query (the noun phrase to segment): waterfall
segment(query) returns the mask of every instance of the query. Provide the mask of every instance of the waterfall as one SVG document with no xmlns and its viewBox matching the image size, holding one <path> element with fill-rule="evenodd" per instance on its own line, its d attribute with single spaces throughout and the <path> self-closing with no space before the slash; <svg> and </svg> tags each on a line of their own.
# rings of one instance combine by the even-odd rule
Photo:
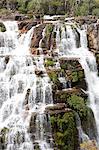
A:
<svg viewBox="0 0 99 150">
<path fill-rule="evenodd" d="M 85 74 L 85 78 L 88 86 L 88 94 L 90 103 L 89 106 L 92 110 L 94 114 L 96 122 L 97 129 L 98 133 L 97 140 L 99 144 L 99 79 L 97 69 L 96 61 L 95 57 L 92 52 L 89 51 L 87 47 L 87 38 L 85 29 L 81 30 L 78 28 L 76 28 L 76 29 L 80 36 L 80 45 L 77 49 L 76 40 L 76 38 L 74 30 L 74 26 L 73 25 L 65 24 L 65 26 L 63 30 L 63 25 L 61 25 L 62 30 L 61 35 L 62 39 L 61 37 L 60 43 L 58 43 L 59 53 L 59 56 L 62 57 L 73 57 L 78 59 L 81 65 L 84 70 Z M 59 30 L 58 28 L 57 35 L 58 37 L 59 35 Z M 60 23 L 58 26 L 59 29 L 60 25 Z M 60 45 L 62 46 L 59 47 L 59 45 Z M 64 34 L 64 31 L 66 33 Z M 65 35 L 66 35 L 67 36 L 63 36 Z M 65 29 L 66 27 L 66 31 Z"/>
<path fill-rule="evenodd" d="M 40 51 L 40 54 L 43 54 L 42 44 L 43 38 L 44 40 L 46 28 L 44 28 L 42 33 L 42 37 L 39 42 L 39 46 L 38 50 Z"/>
<path fill-rule="evenodd" d="M 85 134 L 81 126 L 81 121 L 79 116 L 78 113 L 74 113 L 76 114 L 76 121 L 78 132 L 79 137 L 79 141 L 80 143 L 89 141 L 90 140 L 88 136 L 88 135 Z"/>
<path fill-rule="evenodd" d="M 0 33 L 0 39 L 2 38 L 4 42 L 0 46 L 0 130 L 1 134 L 4 130 L 5 132 L 5 140 L 3 144 L 4 145 L 0 145 L 0 149 L 15 150 L 31 150 L 35 149 L 35 143 L 37 143 L 41 149 L 53 149 L 50 143 L 47 139 L 47 136 L 44 131 L 45 130 L 43 124 L 47 124 L 49 122 L 45 119 L 45 116 L 44 111 L 46 106 L 53 103 L 52 94 L 51 82 L 44 67 L 44 60 L 43 56 L 35 57 L 31 55 L 29 50 L 30 48 L 31 40 L 33 33 L 35 27 L 33 27 L 28 31 L 20 36 L 18 31 L 18 27 L 17 22 L 13 21 L 5 21 L 4 24 L 6 28 L 6 32 L 4 33 Z M 36 118 L 36 129 L 34 133 L 34 137 L 32 140 L 31 135 L 32 137 L 32 133 L 29 132 L 31 121 L 31 119 L 34 115 Z M 35 73 L 36 70 L 39 70 L 43 72 L 43 76 L 37 76 Z M 50 136 L 49 141 L 51 138 Z M 50 128 L 50 126 L 47 127 Z M 51 135 L 51 130 L 50 133 Z M 40 136 L 37 135 L 42 135 Z"/>
</svg>

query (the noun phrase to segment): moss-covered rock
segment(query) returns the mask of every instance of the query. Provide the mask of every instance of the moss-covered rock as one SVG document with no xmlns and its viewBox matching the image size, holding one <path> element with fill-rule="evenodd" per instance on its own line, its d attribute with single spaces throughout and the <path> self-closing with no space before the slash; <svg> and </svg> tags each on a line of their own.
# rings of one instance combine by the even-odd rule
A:
<svg viewBox="0 0 99 150">
<path fill-rule="evenodd" d="M 76 126 L 75 117 L 73 112 L 71 111 L 72 112 L 67 112 L 63 114 L 59 114 L 51 116 L 51 123 L 53 131 L 53 135 L 55 142 L 56 145 L 58 150 L 77 150 L 79 148 L 78 137 L 78 132 Z"/>
<path fill-rule="evenodd" d="M 81 118 L 84 118 L 87 114 L 88 108 L 86 104 L 86 103 L 83 98 L 74 94 L 67 98 L 67 101 L 66 101 L 69 107 L 77 112 Z"/>
<path fill-rule="evenodd" d="M 9 129 L 5 127 L 1 130 L 0 135 L 0 149 L 6 149 L 6 148 L 7 142 L 6 144 L 7 140 L 7 134 L 9 131 Z"/>
<path fill-rule="evenodd" d="M 0 24 L 0 32 L 5 32 L 6 30 L 6 29 L 3 23 L 1 21 Z"/>
</svg>

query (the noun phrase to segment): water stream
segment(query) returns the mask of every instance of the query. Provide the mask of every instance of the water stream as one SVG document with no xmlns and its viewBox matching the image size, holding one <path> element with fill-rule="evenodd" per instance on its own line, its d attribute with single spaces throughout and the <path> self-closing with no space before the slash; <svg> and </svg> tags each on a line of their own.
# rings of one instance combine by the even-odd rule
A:
<svg viewBox="0 0 99 150">
<path fill-rule="evenodd" d="M 0 150 L 31 150 L 35 149 L 48 150 L 53 150 L 53 143 L 50 125 L 49 118 L 44 112 L 46 106 L 53 105 L 52 90 L 51 82 L 49 77 L 44 66 L 44 58 L 42 46 L 42 41 L 45 35 L 45 27 L 42 33 L 42 38 L 39 43 L 40 55 L 35 56 L 31 55 L 30 51 L 31 39 L 33 35 L 34 30 L 38 25 L 33 27 L 28 31 L 20 36 L 18 28 L 17 22 L 13 21 L 5 21 L 4 24 L 6 28 L 6 32 L 0 32 L 0 93 L 0 133 L 5 132 L 5 140 L 3 145 L 0 145 Z M 76 27 L 71 24 L 59 23 L 55 25 L 56 39 L 56 51 L 58 54 L 59 58 L 63 57 L 72 58 L 77 58 L 85 72 L 85 77 L 88 88 L 87 92 L 89 97 L 89 102 L 90 100 L 89 106 L 92 110 L 94 114 L 96 122 L 98 134 L 97 139 L 98 144 L 99 142 L 99 91 L 98 93 L 99 85 L 99 79 L 97 69 L 96 61 L 93 53 L 88 50 L 87 45 L 87 38 L 85 29 L 82 30 Z M 82 131 L 81 124 L 79 116 L 77 116 L 77 127 L 79 132 L 80 140 L 84 142 L 90 138 Z M 63 85 L 64 89 L 66 88 L 66 80 L 64 76 L 58 78 Z M 80 38 L 79 47 L 77 44 L 76 35 L 78 34 Z M 60 68 L 58 57 L 56 63 L 56 68 Z M 36 72 L 41 72 L 41 75 L 37 75 Z M 71 85 L 68 87 L 71 88 Z"/>
<path fill-rule="evenodd" d="M 33 33 L 35 27 L 32 27 L 28 32 L 23 34 L 20 37 L 19 35 L 17 22 L 13 21 L 7 21 L 3 22 L 6 28 L 6 32 L 4 33 L 0 33 L 0 39 L 2 39 L 2 44 L 0 48 L 0 90 L 1 92 L 0 97 L 0 129 L 1 133 L 5 128 L 6 135 L 5 133 L 5 141 L 4 145 L 1 145 L 0 150 L 4 149 L 11 150 L 31 150 L 35 149 L 35 143 L 37 144 L 39 148 L 44 150 L 48 149 L 52 149 L 50 142 L 50 138 L 48 142 L 47 135 L 47 133 L 43 130 L 45 130 L 45 126 L 42 124 L 47 124 L 48 120 L 44 119 L 44 117 L 46 118 L 44 111 L 47 104 L 51 104 L 53 103 L 52 94 L 51 83 L 43 64 L 44 61 L 42 56 L 36 58 L 31 55 L 29 50 Z M 32 116 L 36 116 L 36 127 L 33 142 L 31 138 L 32 134 L 29 131 Z M 44 72 L 43 77 L 38 76 L 35 74 L 35 70 L 39 70 Z M 50 124 L 49 127 L 49 132 L 51 132 L 50 129 Z"/>
</svg>

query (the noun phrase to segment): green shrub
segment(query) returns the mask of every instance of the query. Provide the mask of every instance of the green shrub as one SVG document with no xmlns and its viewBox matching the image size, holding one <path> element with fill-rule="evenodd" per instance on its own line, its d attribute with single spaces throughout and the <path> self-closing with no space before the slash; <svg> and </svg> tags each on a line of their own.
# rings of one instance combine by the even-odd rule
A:
<svg viewBox="0 0 99 150">
<path fill-rule="evenodd" d="M 54 65 L 54 61 L 52 60 L 47 60 L 45 63 L 46 67 L 50 67 L 49 66 L 53 67 Z"/>
<path fill-rule="evenodd" d="M 72 112 L 67 112 L 63 115 L 58 114 L 57 116 L 51 116 L 51 121 L 52 127 L 54 134 L 54 138 L 56 146 L 57 144 L 58 149 L 67 150 L 77 150 L 78 138 L 77 134 L 78 135 L 76 127 L 75 118 L 74 113 Z"/>
<path fill-rule="evenodd" d="M 51 34 L 53 30 L 53 25 L 52 24 L 48 24 L 47 26 L 46 24 L 46 29 L 45 33 L 46 37 L 49 37 L 50 33 Z"/>
<path fill-rule="evenodd" d="M 81 118 L 83 118 L 87 115 L 88 109 L 87 105 L 85 103 L 84 99 L 82 97 L 75 95 L 71 95 L 68 99 L 67 97 L 67 102 L 70 108 L 74 110 L 78 113 Z"/>
<path fill-rule="evenodd" d="M 93 8 L 92 15 L 94 15 L 99 16 L 99 8 L 95 8 L 94 10 Z"/>
</svg>

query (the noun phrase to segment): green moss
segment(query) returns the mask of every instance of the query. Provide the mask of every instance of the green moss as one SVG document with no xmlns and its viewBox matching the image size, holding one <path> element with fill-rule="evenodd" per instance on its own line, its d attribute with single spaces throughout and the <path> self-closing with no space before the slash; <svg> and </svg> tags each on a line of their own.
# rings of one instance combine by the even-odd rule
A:
<svg viewBox="0 0 99 150">
<path fill-rule="evenodd" d="M 76 127 L 75 118 L 74 113 L 72 112 L 66 112 L 66 113 L 62 115 L 58 114 L 57 116 L 51 116 L 51 122 L 54 134 L 54 137 L 55 143 L 57 146 L 59 150 L 77 150 L 78 142 L 78 135 Z"/>
</svg>

